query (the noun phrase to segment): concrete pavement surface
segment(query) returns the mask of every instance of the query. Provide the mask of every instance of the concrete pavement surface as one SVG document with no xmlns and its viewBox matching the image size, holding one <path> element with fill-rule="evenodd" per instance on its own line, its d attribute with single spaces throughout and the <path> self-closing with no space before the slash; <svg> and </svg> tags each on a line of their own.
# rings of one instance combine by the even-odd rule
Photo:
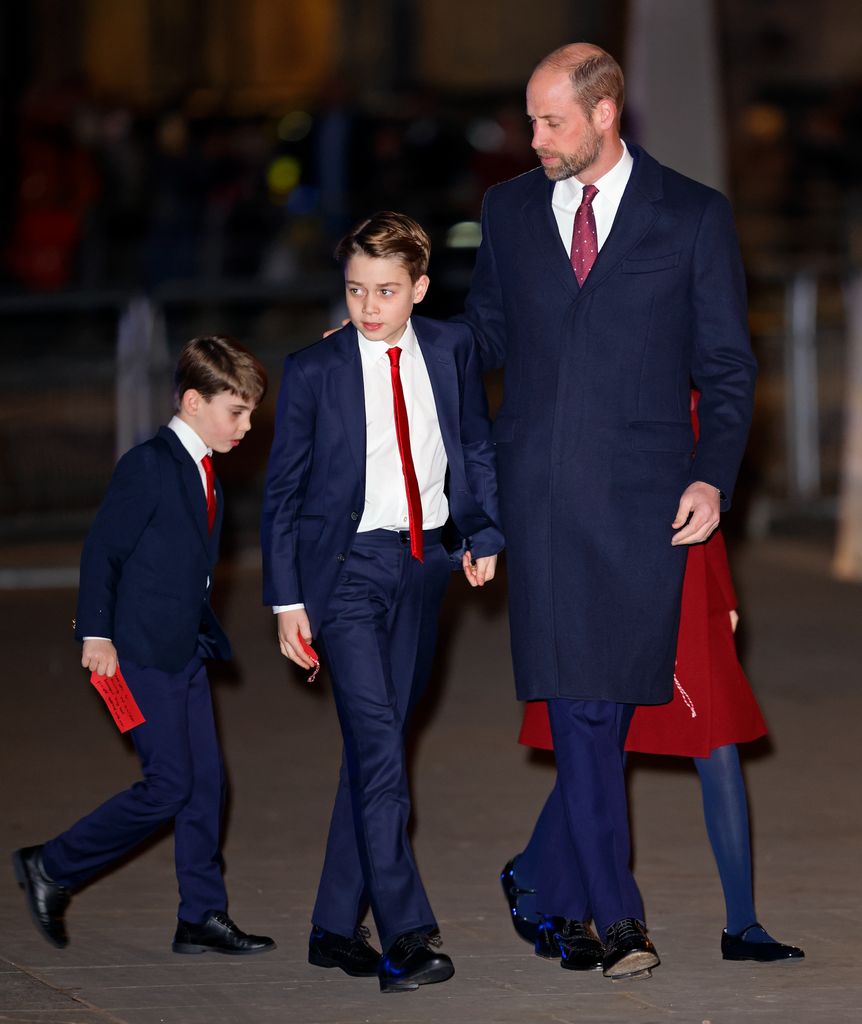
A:
<svg viewBox="0 0 862 1024">
<path fill-rule="evenodd" d="M 825 1022 L 862 1021 L 858 933 L 862 910 L 860 875 L 859 725 L 862 712 L 862 587 L 830 579 L 826 549 L 808 543 L 775 540 L 734 550 L 732 560 L 742 602 L 744 662 L 771 726 L 771 740 L 743 752 L 752 807 L 758 915 L 775 937 L 804 946 L 805 961 L 770 965 L 724 963 L 718 952 L 724 905 L 703 822 L 697 777 L 689 761 L 633 758 L 630 781 L 637 875 L 662 963 L 650 980 L 610 983 L 598 973 L 577 974 L 535 957 L 511 930 L 499 885 L 498 870 L 524 844 L 554 777 L 550 763 L 516 746 L 520 709 L 513 696 L 502 580 L 477 593 L 454 577 L 444 614 L 436 679 L 420 711 L 412 752 L 416 854 L 456 972 L 452 982 L 383 997 L 374 979 L 354 979 L 306 964 L 307 933 L 338 768 L 340 738 L 325 672 L 312 687 L 277 654 L 272 618 L 260 605 L 256 557 L 240 558 L 219 575 L 218 600 L 237 654 L 234 665 L 214 673 L 214 693 L 232 789 L 224 850 L 231 914 L 243 929 L 274 936 L 279 949 L 257 957 L 177 956 L 169 951 L 177 903 L 169 831 L 74 898 L 66 917 L 72 942 L 65 951 L 51 948 L 32 927 L 8 860 L 12 849 L 44 840 L 139 776 L 130 743 L 118 735 L 80 666 L 71 633 L 76 591 L 69 587 L 0 590 L 0 614 L 5 670 L 0 699 L 0 753 L 3 765 L 0 892 L 0 1021 L 18 1024 L 277 1024 L 603 1022 Z"/>
</svg>

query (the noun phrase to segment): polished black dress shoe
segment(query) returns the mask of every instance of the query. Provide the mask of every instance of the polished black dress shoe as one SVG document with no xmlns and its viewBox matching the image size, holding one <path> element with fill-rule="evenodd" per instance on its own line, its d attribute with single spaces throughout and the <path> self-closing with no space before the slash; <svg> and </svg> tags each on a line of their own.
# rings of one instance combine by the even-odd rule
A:
<svg viewBox="0 0 862 1024">
<path fill-rule="evenodd" d="M 16 850 L 12 856 L 15 873 L 19 885 L 25 892 L 30 913 L 38 930 L 50 943 L 59 948 L 64 948 L 68 942 L 63 916 L 71 898 L 69 890 L 55 882 L 46 874 L 42 860 L 42 844 Z"/>
<path fill-rule="evenodd" d="M 515 858 L 512 858 L 504 867 L 500 875 L 500 880 L 507 903 L 510 911 L 512 923 L 519 937 L 532 944 L 537 944 L 538 922 L 523 916 L 519 910 L 518 901 L 521 896 L 535 894 L 535 890 L 520 887 L 515 879 L 514 866 Z"/>
<path fill-rule="evenodd" d="M 536 927 L 536 936 L 534 946 L 536 955 L 546 959 L 560 959 L 561 955 L 559 940 L 559 936 L 567 924 L 566 919 L 555 916 L 542 916 Z"/>
<path fill-rule="evenodd" d="M 561 968 L 577 971 L 589 971 L 603 968 L 604 948 L 588 922 L 568 920 L 556 935 L 560 952 Z"/>
<path fill-rule="evenodd" d="M 270 937 L 253 935 L 242 932 L 225 912 L 213 910 L 202 924 L 195 924 L 179 919 L 172 947 L 173 953 L 186 954 L 196 954 L 208 952 L 215 952 L 230 955 L 246 955 L 265 952 L 277 948 L 275 943 Z"/>
<path fill-rule="evenodd" d="M 411 932 L 399 937 L 381 958 L 378 973 L 381 992 L 413 991 L 421 985 L 444 982 L 454 975 L 454 967 L 450 958 L 445 954 L 437 952 L 433 947 L 441 945 L 439 936 L 431 937 L 418 932 Z"/>
<path fill-rule="evenodd" d="M 377 976 L 381 954 L 367 942 L 370 935 L 369 930 L 363 926 L 358 927 L 353 936 L 349 937 L 327 931 L 313 924 L 309 940 L 308 962 L 313 965 L 326 968 L 339 968 L 352 977 Z"/>
<path fill-rule="evenodd" d="M 805 955 L 802 949 L 795 946 L 781 943 L 771 939 L 759 923 L 755 922 L 738 934 L 731 934 L 723 930 L 721 938 L 721 950 L 723 959 L 734 961 L 747 961 L 770 962 L 793 959 L 802 959 Z M 767 941 L 755 941 L 746 938 L 757 928 L 767 936 Z"/>
<path fill-rule="evenodd" d="M 660 960 L 653 944 L 649 938 L 644 923 L 634 918 L 626 918 L 616 922 L 606 929 L 602 965 L 604 976 L 613 980 L 651 976 L 651 969 L 659 964 Z"/>
</svg>

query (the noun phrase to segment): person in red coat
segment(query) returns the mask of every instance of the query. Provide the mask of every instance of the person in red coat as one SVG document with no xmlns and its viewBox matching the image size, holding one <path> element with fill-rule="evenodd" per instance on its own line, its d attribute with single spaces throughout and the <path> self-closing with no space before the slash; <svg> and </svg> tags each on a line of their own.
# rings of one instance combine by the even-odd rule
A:
<svg viewBox="0 0 862 1024">
<path fill-rule="evenodd" d="M 737 602 L 723 538 L 717 530 L 707 542 L 690 547 L 684 578 L 672 700 L 665 705 L 638 706 L 625 743 L 625 751 L 692 757 L 701 781 L 707 830 L 718 867 L 726 904 L 727 922 L 720 941 L 724 959 L 766 961 L 804 957 L 801 949 L 775 941 L 757 921 L 753 900 L 748 808 L 737 746 L 765 735 L 768 728 L 737 656 L 733 634 L 737 623 Z M 583 921 L 567 920 L 554 913 L 555 879 L 543 873 L 543 849 L 567 839 L 555 784 L 526 849 L 507 864 L 500 876 L 518 934 L 535 944 L 538 955 L 561 958 L 564 968 L 589 969 L 601 966 L 600 947 L 588 924 L 590 914 L 585 906 Z M 519 742 L 533 748 L 554 749 L 546 702 L 526 702 Z M 693 391 L 691 410 L 693 427 L 697 436 L 697 393 Z"/>
</svg>

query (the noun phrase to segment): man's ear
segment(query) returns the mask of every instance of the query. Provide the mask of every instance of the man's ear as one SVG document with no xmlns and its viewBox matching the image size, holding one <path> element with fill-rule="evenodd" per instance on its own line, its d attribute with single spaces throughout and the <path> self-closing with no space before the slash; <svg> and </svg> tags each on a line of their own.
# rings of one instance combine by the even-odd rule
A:
<svg viewBox="0 0 862 1024">
<path fill-rule="evenodd" d="M 617 111 L 616 105 L 610 98 L 602 98 L 598 102 L 593 110 L 593 119 L 594 127 L 600 131 L 612 128 L 616 121 Z"/>
</svg>

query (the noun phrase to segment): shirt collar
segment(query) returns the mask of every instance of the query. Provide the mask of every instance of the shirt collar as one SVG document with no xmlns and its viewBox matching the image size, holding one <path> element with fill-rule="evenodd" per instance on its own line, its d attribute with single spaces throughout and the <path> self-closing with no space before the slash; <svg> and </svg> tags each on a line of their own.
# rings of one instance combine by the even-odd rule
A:
<svg viewBox="0 0 862 1024">
<path fill-rule="evenodd" d="M 168 423 L 168 428 L 174 431 L 180 441 L 195 463 L 199 463 L 205 455 L 212 455 L 212 449 L 208 447 L 194 429 L 185 421 L 175 415 Z"/>
<path fill-rule="evenodd" d="M 357 328 L 357 334 L 361 355 L 371 363 L 386 357 L 386 352 L 391 346 L 383 344 L 379 341 L 371 340 L 366 337 Z M 396 344 L 402 351 L 402 355 L 406 354 L 411 357 L 416 356 L 417 341 L 411 321 L 408 319 L 404 333 Z"/>
<path fill-rule="evenodd" d="M 620 139 L 623 150 L 621 157 L 611 169 L 594 182 L 600 196 L 605 200 L 610 200 L 618 205 L 629 179 L 633 165 L 633 158 L 624 141 Z M 568 209 L 573 209 L 580 205 L 584 184 L 575 177 L 570 177 L 557 182 L 559 192 L 554 195 L 554 202 Z"/>
</svg>

